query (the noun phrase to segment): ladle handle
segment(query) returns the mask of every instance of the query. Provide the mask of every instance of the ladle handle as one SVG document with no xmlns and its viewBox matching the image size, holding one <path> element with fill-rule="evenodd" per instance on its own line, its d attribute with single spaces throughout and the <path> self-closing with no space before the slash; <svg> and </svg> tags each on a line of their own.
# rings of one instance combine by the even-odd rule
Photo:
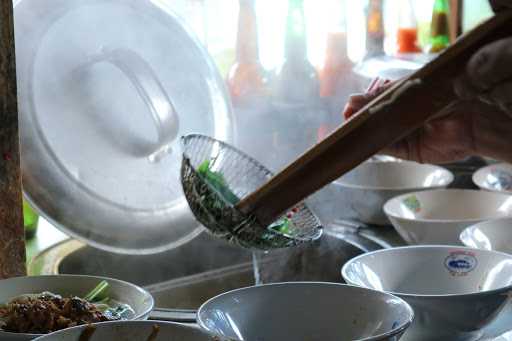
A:
<svg viewBox="0 0 512 341">
<path fill-rule="evenodd" d="M 387 146 L 409 134 L 420 127 L 440 110 L 457 98 L 452 85 L 453 79 L 462 73 L 469 58 L 481 47 L 491 42 L 512 35 L 512 10 L 497 15 L 480 25 L 462 37 L 435 59 L 373 100 L 323 141 L 313 147 L 275 176 L 257 191 L 246 197 L 237 205 L 238 209 L 247 214 L 254 214 L 261 224 L 269 224 L 285 211 L 319 189 L 338 178 Z"/>
<path fill-rule="evenodd" d="M 129 79 L 148 108 L 157 130 L 158 136 L 158 141 L 151 151 L 147 156 L 150 161 L 154 162 L 158 161 L 169 152 L 171 143 L 176 139 L 179 128 L 179 118 L 173 104 L 152 68 L 141 56 L 134 51 L 124 48 L 113 48 L 103 47 L 100 52 L 89 57 L 85 67 L 101 62 L 108 62 L 115 66 Z"/>
</svg>

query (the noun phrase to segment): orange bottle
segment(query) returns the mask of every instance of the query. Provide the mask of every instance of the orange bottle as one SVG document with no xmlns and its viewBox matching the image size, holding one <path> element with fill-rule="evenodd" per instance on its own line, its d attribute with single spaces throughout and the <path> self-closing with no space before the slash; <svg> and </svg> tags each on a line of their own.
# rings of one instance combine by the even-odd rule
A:
<svg viewBox="0 0 512 341">
<path fill-rule="evenodd" d="M 398 53 L 418 53 L 422 51 L 417 45 L 417 28 L 399 28 L 397 33 L 398 49 Z"/>
<path fill-rule="evenodd" d="M 354 64 L 350 59 L 348 55 L 346 19 L 345 15 L 347 7 L 345 1 L 342 0 L 338 15 L 327 35 L 325 55 L 324 63 L 319 71 L 320 89 L 320 95 L 326 105 L 328 112 L 325 122 L 319 126 L 317 140 L 322 140 L 338 125 L 342 123 L 341 118 L 339 114 L 348 99 L 349 94 L 355 92 L 355 75 L 353 71 Z M 376 53 L 379 49 L 380 43 L 377 43 L 376 49 L 372 50 Z"/>
<path fill-rule="evenodd" d="M 255 97 L 265 95 L 267 90 L 268 81 L 266 73 L 259 60 L 258 37 L 256 15 L 255 11 L 254 0 L 239 0 L 240 5 L 236 49 L 236 62 L 231 68 L 228 74 L 227 82 L 231 97 L 235 105 L 241 101 L 250 97 Z"/>
<path fill-rule="evenodd" d="M 418 34 L 416 21 L 410 0 L 402 0 L 400 4 L 399 22 L 399 26 L 397 34 L 397 53 L 418 53 L 422 50 L 418 47 L 417 42 Z"/>
<path fill-rule="evenodd" d="M 343 77 L 344 76 L 352 72 L 353 64 L 347 54 L 347 40 L 345 32 L 329 32 L 327 38 L 327 42 L 325 59 L 324 64 L 320 72 L 320 97 L 329 97 L 335 95 L 337 86 Z"/>
</svg>

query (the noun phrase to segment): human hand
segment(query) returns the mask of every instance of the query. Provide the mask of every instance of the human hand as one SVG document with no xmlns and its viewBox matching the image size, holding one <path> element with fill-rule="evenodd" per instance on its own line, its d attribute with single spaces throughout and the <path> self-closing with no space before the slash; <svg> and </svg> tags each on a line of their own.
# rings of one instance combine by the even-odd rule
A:
<svg viewBox="0 0 512 341">
<path fill-rule="evenodd" d="M 512 162 L 512 119 L 495 106 L 483 102 L 476 99 L 462 100 L 444 111 L 444 115 L 427 123 L 412 134 L 384 149 L 381 153 L 404 159 L 428 163 L 440 163 L 451 162 L 475 155 L 485 156 L 505 161 Z M 359 94 L 351 96 L 344 112 L 345 117 L 355 113 L 370 101 L 392 85 L 391 83 L 379 88 L 369 94 Z"/>
<path fill-rule="evenodd" d="M 512 116 L 512 38 L 505 38 L 487 45 L 479 50 L 472 56 L 467 65 L 465 74 L 458 78 L 455 83 L 455 89 L 460 98 L 467 99 L 478 99 L 490 105 L 498 107 L 504 112 Z"/>
<path fill-rule="evenodd" d="M 490 0 L 490 3 L 492 8 L 495 13 L 508 9 L 512 9 L 512 1 L 508 0 Z"/>
<path fill-rule="evenodd" d="M 442 116 L 429 122 L 411 135 L 389 147 L 382 152 L 396 157 L 418 161 L 435 163 L 450 162 L 473 155 L 485 156 L 512 163 L 512 38 L 506 38 L 484 46 L 472 56 L 467 64 L 465 72 L 454 83 L 454 88 L 461 100 Z M 370 93 L 351 96 L 344 112 L 345 117 L 351 116 L 392 84 L 390 83 Z M 512 0 L 502 1 L 493 1 L 493 6 L 498 9 L 501 5 L 512 9 Z"/>
</svg>

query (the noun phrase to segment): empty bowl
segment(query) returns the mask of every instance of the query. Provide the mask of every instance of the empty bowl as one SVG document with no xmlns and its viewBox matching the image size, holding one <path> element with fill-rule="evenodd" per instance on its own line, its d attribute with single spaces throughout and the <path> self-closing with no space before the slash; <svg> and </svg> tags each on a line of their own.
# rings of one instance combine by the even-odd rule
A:
<svg viewBox="0 0 512 341">
<path fill-rule="evenodd" d="M 43 336 L 35 340 L 48 341 L 80 341 L 84 340 L 91 341 L 104 341 L 108 340 L 125 341 L 167 341 L 171 340 L 196 341 L 212 341 L 210 337 L 197 328 L 176 323 L 157 321 L 118 321 L 114 322 L 109 322 L 94 324 L 92 328 L 85 326 L 80 326 L 67 329 Z M 90 337 L 84 338 L 85 333 L 91 333 Z M 153 338 L 149 337 L 153 334 Z"/>
<path fill-rule="evenodd" d="M 442 246 L 410 246 L 391 249 L 385 249 L 361 255 L 346 263 L 342 269 L 342 275 L 347 283 L 391 293 L 406 300 L 414 308 L 415 320 L 402 339 L 409 341 L 438 340 L 460 341 L 476 340 L 483 335 L 482 329 L 491 323 L 500 313 L 512 294 L 512 256 L 499 252 L 462 247 Z"/>
<path fill-rule="evenodd" d="M 472 177 L 474 183 L 479 187 L 486 190 L 493 191 L 501 192 L 512 193 L 512 165 L 504 163 L 499 163 L 497 164 L 493 164 L 482 168 L 475 172 Z"/>
<path fill-rule="evenodd" d="M 497 219 L 483 222 L 466 228 L 460 235 L 460 239 L 464 245 L 475 248 L 487 250 L 493 250 L 512 254 L 512 218 L 505 218 L 501 219 Z"/>
<path fill-rule="evenodd" d="M 199 325 L 211 335 L 224 340 L 263 340 L 267 341 L 290 340 L 325 341 L 352 340 L 366 341 L 373 340 L 398 340 L 413 319 L 413 311 L 406 302 L 392 295 L 364 288 L 334 283 L 306 282 L 288 282 L 243 288 L 214 297 L 199 308 L 197 316 Z"/>
<path fill-rule="evenodd" d="M 467 227 L 482 221 L 504 217 L 512 215 L 512 196 L 502 193 L 473 190 L 440 189 L 406 194 L 391 199 L 384 206 L 384 210 L 398 233 L 409 244 L 429 244 L 460 245 L 459 235 Z"/>
<path fill-rule="evenodd" d="M 369 224 L 382 225 L 388 225 L 389 221 L 382 209 L 383 205 L 390 199 L 401 194 L 429 189 L 446 187 L 455 179 L 451 172 L 441 167 L 437 166 L 407 161 L 379 162 L 365 162 L 333 183 L 333 191 L 337 191 L 337 197 L 340 201 L 338 205 L 343 205 L 348 207 L 339 208 L 346 212 L 344 217 Z"/>
<path fill-rule="evenodd" d="M 54 275 L 50 276 L 36 276 L 20 277 L 3 280 L 0 280 L 0 304 L 4 304 L 16 297 L 27 294 L 37 294 L 47 291 L 66 297 L 73 296 L 83 297 L 98 285 L 102 280 L 106 280 L 109 284 L 108 293 L 109 298 L 115 301 L 123 304 L 127 304 L 132 308 L 134 313 L 131 319 L 136 320 L 146 319 L 153 308 L 154 301 L 151 295 L 145 290 L 133 284 L 119 280 L 94 276 L 78 275 Z M 16 333 L 8 332 L 0 330 L 0 341 L 25 340 L 32 340 L 42 334 Z"/>
</svg>

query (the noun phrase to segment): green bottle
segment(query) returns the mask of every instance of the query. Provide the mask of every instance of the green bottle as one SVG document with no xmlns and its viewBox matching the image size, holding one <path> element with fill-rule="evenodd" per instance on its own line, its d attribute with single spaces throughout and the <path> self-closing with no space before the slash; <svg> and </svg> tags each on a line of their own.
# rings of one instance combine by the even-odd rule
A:
<svg viewBox="0 0 512 341">
<path fill-rule="evenodd" d="M 437 53 L 449 46 L 450 42 L 449 12 L 449 4 L 448 0 L 435 0 L 431 23 L 430 44 L 429 52 L 433 53 Z"/>
<path fill-rule="evenodd" d="M 286 22 L 286 27 L 284 53 L 284 62 L 277 75 L 277 84 L 276 95 L 281 101 L 293 103 L 309 101 L 319 97 L 319 80 L 316 70 L 309 61 L 307 50 L 307 38 L 306 21 L 303 4 L 303 0 L 288 0 L 288 10 Z"/>
<path fill-rule="evenodd" d="M 307 49 L 306 22 L 303 5 L 303 0 L 290 0 L 288 4 L 288 11 L 286 25 L 285 48 L 285 57 L 287 61 L 302 63 L 307 61 Z"/>
<path fill-rule="evenodd" d="M 370 58 L 383 55 L 385 54 L 384 47 L 384 41 L 385 37 L 383 17 L 383 0 L 370 0 L 368 4 L 367 12 L 366 27 L 366 54 L 364 58 Z"/>
<path fill-rule="evenodd" d="M 32 239 L 36 235 L 39 217 L 25 199 L 23 199 L 23 215 L 24 221 L 25 237 L 27 240 Z"/>
</svg>

